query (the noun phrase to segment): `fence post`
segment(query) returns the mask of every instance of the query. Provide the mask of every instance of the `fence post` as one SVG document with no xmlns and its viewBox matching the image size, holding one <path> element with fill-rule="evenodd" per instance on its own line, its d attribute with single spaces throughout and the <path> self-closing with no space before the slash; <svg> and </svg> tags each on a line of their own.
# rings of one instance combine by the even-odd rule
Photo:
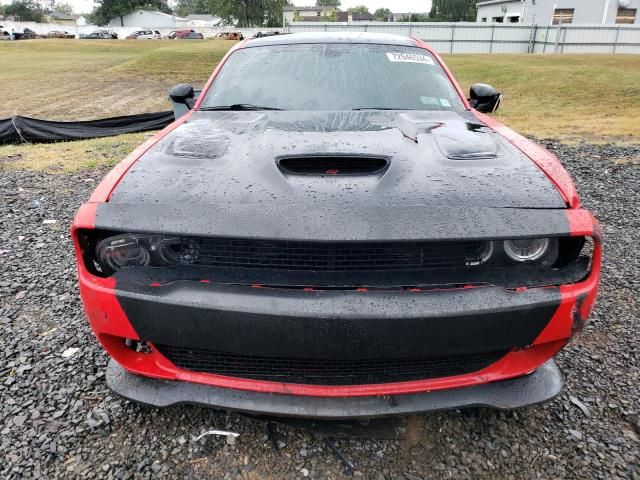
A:
<svg viewBox="0 0 640 480">
<path fill-rule="evenodd" d="M 529 48 L 527 52 L 528 53 L 534 53 L 536 48 L 536 37 L 538 34 L 538 25 L 531 25 L 531 31 L 529 34 Z"/>
<path fill-rule="evenodd" d="M 543 54 L 546 53 L 546 49 L 548 41 L 548 35 L 550 27 L 551 26 L 547 25 L 544 42 L 543 49 Z"/>
<path fill-rule="evenodd" d="M 554 50 L 554 54 L 557 54 L 558 52 L 558 47 L 560 42 L 561 30 L 562 26 L 561 21 L 558 25 L 558 28 L 556 34 L 555 45 Z"/>
<path fill-rule="evenodd" d="M 495 31 L 495 24 L 493 24 L 491 30 L 490 46 L 489 53 L 492 54 L 493 48 L 494 37 Z"/>
<path fill-rule="evenodd" d="M 616 31 L 615 39 L 613 45 L 613 54 L 615 54 L 616 53 L 618 40 L 619 40 L 620 26 L 617 26 Z"/>
<path fill-rule="evenodd" d="M 412 35 L 412 23 L 409 23 L 409 37 L 413 36 Z"/>
<path fill-rule="evenodd" d="M 455 28 L 455 24 L 452 24 L 451 38 L 450 42 L 450 53 L 453 54 L 454 44 Z"/>
</svg>

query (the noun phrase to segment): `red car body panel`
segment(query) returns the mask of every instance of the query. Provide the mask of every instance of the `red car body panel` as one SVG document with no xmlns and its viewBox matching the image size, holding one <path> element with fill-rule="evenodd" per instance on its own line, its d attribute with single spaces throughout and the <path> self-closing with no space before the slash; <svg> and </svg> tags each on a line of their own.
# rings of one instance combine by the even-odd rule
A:
<svg viewBox="0 0 640 480">
<path fill-rule="evenodd" d="M 179 369 L 152 347 L 151 352 L 136 352 L 124 345 L 124 338 L 140 340 L 115 295 L 115 279 L 101 278 L 90 273 L 84 265 L 78 234 L 79 229 L 94 229 L 97 204 L 108 201 L 116 185 L 140 157 L 162 138 L 189 119 L 190 113 L 178 120 L 133 151 L 106 176 L 93 193 L 88 202 L 80 207 L 71 229 L 78 260 L 78 273 L 81 297 L 92 329 L 108 354 L 129 372 L 159 379 L 184 381 L 248 391 L 323 397 L 349 397 L 406 394 L 464 387 L 517 377 L 531 373 L 556 354 L 583 326 L 594 305 L 599 281 L 602 250 L 598 223 L 589 212 L 579 208 L 580 202 L 572 180 L 555 156 L 486 115 L 473 111 L 477 118 L 512 143 L 535 163 L 550 179 L 568 204 L 566 212 L 572 235 L 593 237 L 594 243 L 591 270 L 587 278 L 578 283 L 560 286 L 561 300 L 560 305 L 550 321 L 529 348 L 513 351 L 483 370 L 469 374 L 419 381 L 384 384 L 340 386 L 304 385 L 252 380 L 188 371 Z M 246 40 L 232 48 L 216 67 L 195 105 L 197 109 L 229 56 L 236 50 L 244 47 Z M 422 41 L 416 38 L 416 44 L 433 54 L 449 77 L 465 106 L 470 109 L 469 104 L 456 80 L 437 54 Z M 429 291 L 411 291 L 406 295 L 429 295 Z M 376 293 L 361 289 L 362 296 Z"/>
</svg>

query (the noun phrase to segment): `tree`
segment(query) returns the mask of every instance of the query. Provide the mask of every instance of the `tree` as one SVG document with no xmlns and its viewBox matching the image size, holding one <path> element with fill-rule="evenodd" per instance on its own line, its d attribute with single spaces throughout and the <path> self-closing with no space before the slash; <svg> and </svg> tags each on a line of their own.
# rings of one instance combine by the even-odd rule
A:
<svg viewBox="0 0 640 480">
<path fill-rule="evenodd" d="M 207 12 L 219 17 L 227 24 L 233 24 L 239 27 L 259 27 L 261 26 L 272 27 L 282 26 L 282 17 L 283 7 L 287 4 L 287 0 L 205 0 L 206 4 Z"/>
<path fill-rule="evenodd" d="M 412 22 L 427 22 L 431 20 L 430 16 L 425 14 L 411 13 L 408 18 L 407 21 Z"/>
<path fill-rule="evenodd" d="M 433 0 L 432 8 L 429 14 L 429 19 L 433 21 L 446 21 L 450 22 L 469 21 L 475 21 L 476 17 L 476 0 Z"/>
<path fill-rule="evenodd" d="M 190 14 L 204 14 L 208 13 L 207 2 L 204 0 L 178 0 L 174 9 L 174 13 L 179 16 L 184 17 L 188 16 Z"/>
<path fill-rule="evenodd" d="M 138 9 L 157 10 L 166 13 L 172 13 L 168 5 L 166 0 L 96 0 L 99 4 L 90 15 L 89 20 L 98 25 L 105 25 L 115 18 L 119 18 L 122 24 L 122 17 Z"/>
<path fill-rule="evenodd" d="M 321 17 L 323 22 L 336 22 L 337 20 L 337 10 L 335 9 L 329 12 L 326 11 L 322 12 L 322 17 Z"/>
<path fill-rule="evenodd" d="M 42 9 L 39 3 L 34 0 L 15 0 L 10 4 L 5 6 L 4 11 L 7 16 L 11 15 L 15 17 L 20 21 L 25 21 L 42 22 L 44 17 Z"/>
<path fill-rule="evenodd" d="M 341 1 L 339 0 L 316 0 L 316 6 L 321 7 L 333 7 L 337 9 L 341 5 Z"/>
<path fill-rule="evenodd" d="M 390 9 L 386 8 L 378 8 L 373 14 L 375 19 L 379 21 L 385 21 L 385 22 L 389 21 L 392 17 L 392 13 Z"/>
<path fill-rule="evenodd" d="M 53 10 L 60 13 L 68 15 L 72 15 L 73 13 L 73 6 L 68 3 L 56 3 L 54 6 Z"/>
<path fill-rule="evenodd" d="M 353 7 L 348 10 L 350 13 L 354 13 L 359 14 L 369 13 L 368 7 L 367 7 L 364 5 L 359 5 Z"/>
</svg>

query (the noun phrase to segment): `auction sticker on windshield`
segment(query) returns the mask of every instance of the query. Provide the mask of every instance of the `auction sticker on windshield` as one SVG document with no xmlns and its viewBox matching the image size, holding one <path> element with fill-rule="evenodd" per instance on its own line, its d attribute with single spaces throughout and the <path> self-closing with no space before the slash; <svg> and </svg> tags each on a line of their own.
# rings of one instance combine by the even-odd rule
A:
<svg viewBox="0 0 640 480">
<path fill-rule="evenodd" d="M 418 54 L 389 52 L 385 54 L 391 62 L 419 63 L 431 65 L 435 65 L 434 61 L 430 56 Z"/>
</svg>

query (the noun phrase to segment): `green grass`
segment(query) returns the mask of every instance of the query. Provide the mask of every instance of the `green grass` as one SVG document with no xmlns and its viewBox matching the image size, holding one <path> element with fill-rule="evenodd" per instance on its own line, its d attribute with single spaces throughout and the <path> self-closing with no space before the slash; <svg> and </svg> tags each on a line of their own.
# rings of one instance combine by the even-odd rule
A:
<svg viewBox="0 0 640 480">
<path fill-rule="evenodd" d="M 54 39 L 17 42 L 0 42 L 0 114 L 0 118 L 12 115 L 21 115 L 52 119 L 69 120 L 99 118 L 170 109 L 167 94 L 169 88 L 176 83 L 188 82 L 200 87 L 204 84 L 215 66 L 234 42 L 220 40 L 204 41 L 143 41 L 77 40 Z"/>
<path fill-rule="evenodd" d="M 516 130 L 538 137 L 549 137 L 569 140 L 606 141 L 610 140 L 639 142 L 640 135 L 640 55 L 452 55 L 444 58 L 466 91 L 472 83 L 479 82 L 491 84 L 504 93 L 503 103 L 497 117 Z"/>
<path fill-rule="evenodd" d="M 140 144 L 151 134 L 147 133 L 137 133 L 87 140 L 46 144 L 24 144 L 4 146 L 0 147 L 0 167 L 48 171 L 54 173 L 61 173 L 88 169 L 103 165 L 114 165 Z"/>
<path fill-rule="evenodd" d="M 173 84 L 185 82 L 201 88 L 218 62 L 234 42 L 221 40 L 201 41 L 131 41 L 35 40 L 18 42 L 0 42 L 0 118 L 16 115 L 65 120 L 100 118 L 170 109 L 166 93 Z M 445 59 L 465 90 L 474 82 L 490 83 L 504 93 L 504 100 L 498 118 L 520 132 L 537 137 L 574 141 L 602 142 L 607 141 L 639 142 L 640 129 L 640 55 L 445 55 Z M 143 134 L 59 144 L 0 146 L 0 165 L 56 171 L 76 170 L 116 162 L 144 139 Z"/>
</svg>

